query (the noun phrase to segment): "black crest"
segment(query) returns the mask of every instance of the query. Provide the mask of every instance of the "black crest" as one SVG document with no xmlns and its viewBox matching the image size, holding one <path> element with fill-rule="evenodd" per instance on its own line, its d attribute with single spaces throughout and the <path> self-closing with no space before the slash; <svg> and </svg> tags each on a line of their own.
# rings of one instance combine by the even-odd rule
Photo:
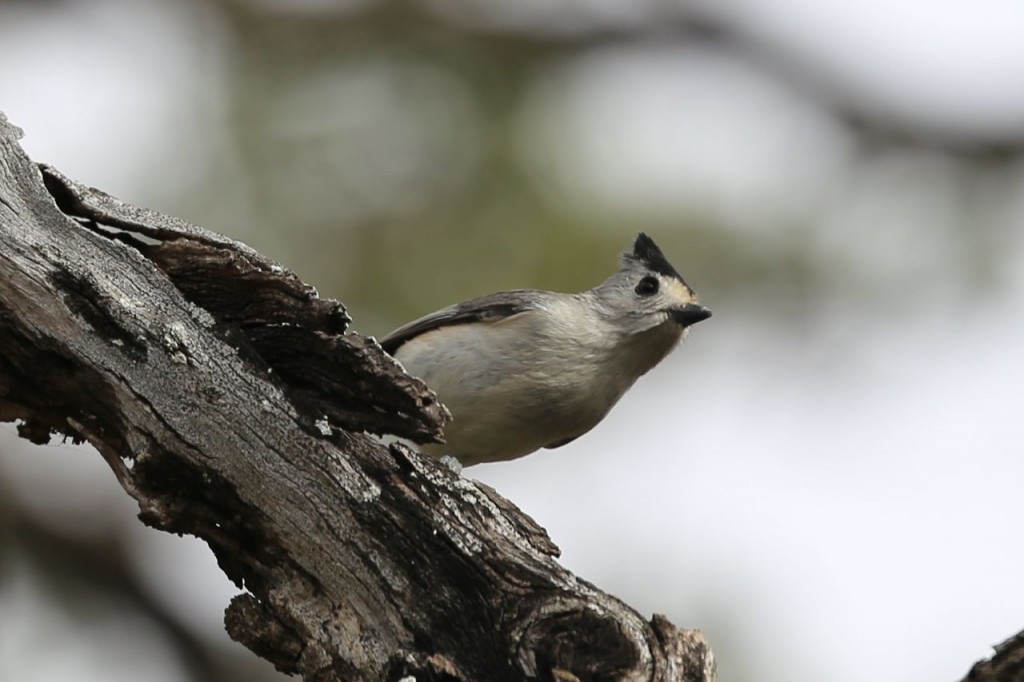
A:
<svg viewBox="0 0 1024 682">
<path fill-rule="evenodd" d="M 626 257 L 640 263 L 647 268 L 662 275 L 675 278 L 682 282 L 683 278 L 675 268 L 668 261 L 661 250 L 649 236 L 641 231 L 634 242 L 632 254 L 626 254 Z"/>
</svg>

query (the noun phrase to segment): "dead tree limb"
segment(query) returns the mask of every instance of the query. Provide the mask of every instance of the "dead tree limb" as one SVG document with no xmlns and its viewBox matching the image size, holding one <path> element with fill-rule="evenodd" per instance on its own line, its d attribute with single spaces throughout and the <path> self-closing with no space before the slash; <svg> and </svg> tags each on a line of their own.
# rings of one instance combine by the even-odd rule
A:
<svg viewBox="0 0 1024 682">
<path fill-rule="evenodd" d="M 1024 630 L 995 647 L 995 652 L 991 658 L 976 663 L 962 682 L 1024 682 Z"/>
<path fill-rule="evenodd" d="M 23 437 L 45 443 L 54 432 L 94 445 L 128 494 L 138 501 L 142 521 L 164 531 L 193 534 L 209 543 L 223 571 L 243 590 L 226 609 L 228 633 L 282 670 L 312 680 L 714 680 L 714 657 L 700 632 L 679 629 L 658 615 L 651 621 L 561 567 L 546 532 L 501 496 L 399 446 L 385 447 L 366 434 L 393 434 L 421 442 L 439 438 L 446 414 L 425 386 L 404 374 L 373 340 L 347 331 L 350 320 L 340 303 L 322 299 L 296 276 L 241 244 L 173 218 L 133 207 L 31 162 L 16 143 L 19 132 L 0 115 L 0 421 L 18 420 Z"/>
</svg>

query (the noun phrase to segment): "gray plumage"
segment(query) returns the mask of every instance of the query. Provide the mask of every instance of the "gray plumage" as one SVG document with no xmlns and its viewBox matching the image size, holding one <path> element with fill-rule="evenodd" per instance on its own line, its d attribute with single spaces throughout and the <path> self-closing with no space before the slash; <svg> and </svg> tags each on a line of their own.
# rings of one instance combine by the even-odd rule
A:
<svg viewBox="0 0 1024 682">
<path fill-rule="evenodd" d="M 539 290 L 510 290 L 473 299 L 447 307 L 406 324 L 391 332 L 381 343 L 384 350 L 393 355 L 403 343 L 421 334 L 440 327 L 471 322 L 488 322 L 511 316 L 528 309 L 539 294 L 547 293 Z"/>
<path fill-rule="evenodd" d="M 456 304 L 411 322 L 390 333 L 380 344 L 412 374 L 422 379 L 448 408 L 454 418 L 445 430 L 446 444 L 424 446 L 423 451 L 433 456 L 452 455 L 464 465 L 518 458 L 544 447 L 559 447 L 592 429 L 636 380 L 659 362 L 684 338 L 688 326 L 709 317 L 711 312 L 697 303 L 696 296 L 650 238 L 641 232 L 630 251 L 622 255 L 620 270 L 592 289 L 576 294 L 531 290 L 506 291 Z"/>
</svg>

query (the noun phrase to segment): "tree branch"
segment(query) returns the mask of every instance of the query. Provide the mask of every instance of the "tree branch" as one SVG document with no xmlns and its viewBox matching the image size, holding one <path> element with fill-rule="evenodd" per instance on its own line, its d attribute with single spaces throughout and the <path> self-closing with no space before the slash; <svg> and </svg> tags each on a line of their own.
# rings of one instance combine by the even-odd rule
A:
<svg viewBox="0 0 1024 682">
<path fill-rule="evenodd" d="M 209 543 L 225 573 L 244 591 L 226 608 L 228 633 L 282 670 L 312 680 L 660 680 L 713 681 L 715 660 L 700 631 L 679 630 L 660 615 L 648 622 L 627 606 L 563 569 L 544 530 L 487 486 L 469 481 L 399 445 L 385 446 L 367 434 L 392 434 L 420 442 L 439 439 L 447 414 L 426 386 L 404 374 L 374 340 L 346 331 L 350 320 L 341 304 L 320 298 L 312 287 L 246 246 L 179 220 L 134 207 L 30 162 L 15 141 L 19 133 L 0 113 L 0 421 L 19 420 L 22 436 L 41 444 L 54 432 L 95 445 L 128 493 L 139 502 L 143 522 L 166 531 L 196 535 Z"/>
<path fill-rule="evenodd" d="M 962 682 L 1021 682 L 1024 678 L 1024 630 L 995 647 L 995 652 L 991 658 L 976 663 Z"/>
</svg>

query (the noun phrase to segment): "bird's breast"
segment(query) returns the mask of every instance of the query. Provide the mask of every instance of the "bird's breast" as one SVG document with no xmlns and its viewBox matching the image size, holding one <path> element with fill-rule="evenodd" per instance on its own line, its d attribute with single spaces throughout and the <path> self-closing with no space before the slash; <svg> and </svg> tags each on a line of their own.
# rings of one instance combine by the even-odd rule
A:
<svg viewBox="0 0 1024 682">
<path fill-rule="evenodd" d="M 585 433 L 601 421 L 637 378 L 659 362 L 679 340 L 679 334 L 664 333 L 626 343 L 613 343 L 612 337 L 598 333 L 581 334 L 576 330 L 553 329 L 550 321 L 536 315 L 527 314 L 509 317 L 498 323 L 453 325 L 428 332 L 401 346 L 395 356 L 409 373 L 423 380 L 448 408 L 454 418 L 444 431 L 448 442 L 443 451 L 454 455 L 465 464 L 512 459 Z"/>
</svg>

